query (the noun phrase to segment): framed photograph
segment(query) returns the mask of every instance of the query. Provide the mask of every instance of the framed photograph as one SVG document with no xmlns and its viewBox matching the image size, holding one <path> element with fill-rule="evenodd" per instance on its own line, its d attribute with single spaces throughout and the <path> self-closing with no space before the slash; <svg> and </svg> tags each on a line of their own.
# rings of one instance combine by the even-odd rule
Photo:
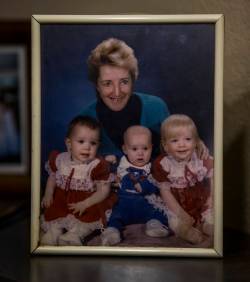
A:
<svg viewBox="0 0 250 282">
<path fill-rule="evenodd" d="M 19 45 L 2 45 L 0 47 L 0 174 L 25 174 L 27 171 L 27 128 L 26 124 L 27 120 L 27 100 L 26 77 L 26 50 L 25 46 Z"/>
<path fill-rule="evenodd" d="M 32 20 L 32 187 L 31 252 L 35 254 L 132 255 L 219 257 L 223 255 L 222 176 L 223 88 L 223 52 L 224 18 L 221 14 L 203 15 L 33 15 Z"/>
</svg>

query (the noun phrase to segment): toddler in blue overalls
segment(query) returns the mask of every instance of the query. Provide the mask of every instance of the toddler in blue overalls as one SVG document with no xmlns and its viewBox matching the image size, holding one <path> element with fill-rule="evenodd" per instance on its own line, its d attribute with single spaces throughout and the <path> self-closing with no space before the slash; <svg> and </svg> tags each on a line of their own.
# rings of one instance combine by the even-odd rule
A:
<svg viewBox="0 0 250 282">
<path fill-rule="evenodd" d="M 158 188 L 150 181 L 151 171 L 151 165 L 150 161 L 152 149 L 152 138 L 150 130 L 148 128 L 141 126 L 130 126 L 124 134 L 124 143 L 122 148 L 125 155 L 121 159 L 117 170 L 117 174 L 120 179 L 120 188 L 118 192 L 118 203 L 113 207 L 111 215 L 107 225 L 108 227 L 101 235 L 102 245 L 115 245 L 121 241 L 122 233 L 123 228 L 127 225 L 134 224 L 146 224 L 146 228 L 145 232 L 148 236 L 155 237 L 166 237 L 169 233 L 167 226 L 167 216 L 155 208 L 149 203 L 145 197 L 147 195 L 158 193 Z"/>
</svg>

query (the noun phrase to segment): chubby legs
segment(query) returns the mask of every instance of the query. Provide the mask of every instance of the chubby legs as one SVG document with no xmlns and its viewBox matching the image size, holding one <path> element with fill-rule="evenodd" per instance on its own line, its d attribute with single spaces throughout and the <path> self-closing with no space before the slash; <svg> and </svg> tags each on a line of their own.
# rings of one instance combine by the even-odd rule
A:
<svg viewBox="0 0 250 282">
<path fill-rule="evenodd" d="M 193 225 L 193 221 L 189 220 L 189 218 L 184 218 L 180 216 L 177 216 L 171 213 L 169 217 L 169 225 L 171 229 L 175 232 L 176 236 L 189 242 L 192 244 L 198 244 L 202 242 L 204 238 L 204 234 L 205 234 L 209 236 L 213 236 L 214 229 L 213 220 L 213 213 L 211 209 L 205 211 L 202 215 L 202 221 L 201 225 L 197 228 L 196 229 Z"/>
<path fill-rule="evenodd" d="M 70 229 L 65 233 L 59 236 L 58 241 L 58 245 L 65 246 L 69 245 L 74 246 L 81 246 L 82 244 L 82 240 L 84 240 L 84 238 L 90 234 L 95 230 L 100 228 L 100 222 L 98 221 L 94 222 L 87 223 L 83 222 L 76 224 Z"/>
<path fill-rule="evenodd" d="M 163 225 L 159 220 L 155 219 L 152 219 L 148 221 L 147 220 L 145 232 L 147 236 L 154 237 L 165 237 L 169 235 L 169 231 L 167 227 L 168 226 Z M 109 228 L 105 229 L 101 236 L 102 245 L 105 246 L 110 246 L 118 244 L 121 240 L 121 237 L 119 229 L 114 227 L 107 227 Z"/>
<path fill-rule="evenodd" d="M 198 244 L 202 242 L 203 240 L 203 236 L 201 231 L 194 227 L 190 223 L 185 221 L 179 217 L 175 216 L 172 215 L 169 219 L 169 225 L 176 235 L 178 237 L 192 244 Z"/>
<path fill-rule="evenodd" d="M 58 245 L 58 239 L 61 234 L 62 236 L 63 230 L 63 228 L 58 227 L 58 226 L 56 223 L 55 225 L 51 225 L 51 227 L 47 230 L 48 231 L 41 236 L 40 244 L 43 245 L 49 245 L 51 246 Z"/>
<path fill-rule="evenodd" d="M 98 221 L 89 223 L 80 222 L 82 223 L 74 224 L 65 234 L 65 230 L 63 227 L 59 227 L 58 224 L 52 224 L 49 228 L 46 233 L 44 233 L 41 237 L 40 244 L 43 245 L 52 245 L 50 246 L 59 245 L 64 246 L 69 245 L 76 246 L 80 246 L 82 245 L 82 241 L 86 236 L 90 234 L 95 230 L 101 228 L 100 223 L 101 222 Z"/>
<path fill-rule="evenodd" d="M 213 236 L 214 230 L 214 216 L 213 211 L 212 209 L 208 209 L 204 212 L 203 212 L 202 216 L 203 222 L 202 226 L 202 230 L 205 234 L 209 236 Z"/>
</svg>

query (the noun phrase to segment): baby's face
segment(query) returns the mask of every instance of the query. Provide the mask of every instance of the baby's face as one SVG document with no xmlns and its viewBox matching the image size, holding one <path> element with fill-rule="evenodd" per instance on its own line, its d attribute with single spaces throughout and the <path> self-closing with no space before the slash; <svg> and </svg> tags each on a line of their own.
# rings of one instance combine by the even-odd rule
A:
<svg viewBox="0 0 250 282">
<path fill-rule="evenodd" d="M 80 125 L 76 125 L 70 137 L 71 138 L 67 138 L 66 143 L 68 148 L 72 155 L 73 160 L 79 161 L 83 163 L 89 162 L 89 161 L 93 160 L 96 156 L 99 143 L 99 134 L 98 130 L 94 130 L 85 126 Z"/>
<path fill-rule="evenodd" d="M 175 134 L 171 137 L 167 139 L 165 139 L 165 141 L 163 145 L 164 149 L 168 154 L 172 156 L 178 161 L 189 161 L 193 152 L 194 152 L 196 145 L 196 141 L 190 128 L 182 126 L 183 127 L 178 128 L 178 130 L 175 130 Z"/>
<path fill-rule="evenodd" d="M 152 146 L 151 139 L 149 135 L 150 134 L 143 133 L 135 134 L 129 134 L 127 137 L 125 142 L 123 146 L 123 150 L 127 157 L 130 163 L 136 166 L 141 167 L 148 163 L 150 160 L 151 155 L 152 151 Z"/>
</svg>

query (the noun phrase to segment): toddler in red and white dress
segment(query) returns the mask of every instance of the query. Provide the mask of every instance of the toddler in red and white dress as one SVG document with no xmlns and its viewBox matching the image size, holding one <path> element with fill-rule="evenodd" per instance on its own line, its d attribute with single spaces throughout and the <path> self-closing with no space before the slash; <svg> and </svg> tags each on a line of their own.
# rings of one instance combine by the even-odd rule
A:
<svg viewBox="0 0 250 282">
<path fill-rule="evenodd" d="M 162 123 L 161 130 L 161 143 L 165 153 L 159 157 L 154 161 L 152 175 L 160 189 L 160 193 L 164 204 L 164 208 L 168 217 L 170 227 L 177 236 L 194 244 L 201 243 L 204 238 L 204 234 L 213 235 L 213 159 L 211 156 L 204 160 L 200 159 L 197 155 L 196 151 L 197 145 L 200 141 L 196 127 L 193 121 L 187 115 L 171 115 Z M 161 204 L 159 200 L 148 197 L 148 200 L 160 209 Z"/>
<path fill-rule="evenodd" d="M 47 182 L 44 196 L 42 200 L 42 206 L 45 210 L 41 218 L 41 227 L 43 234 L 40 241 L 41 245 L 73 245 L 77 246 L 82 245 L 84 238 L 95 230 L 103 228 L 106 223 L 106 215 L 116 201 L 116 195 L 110 191 L 110 172 L 108 162 L 101 158 L 96 156 L 99 143 L 100 133 L 100 125 L 93 119 L 86 116 L 78 116 L 71 121 L 69 126 L 65 141 L 68 151 L 61 153 L 55 151 L 51 153 L 47 164 L 47 168 L 49 175 Z"/>
</svg>

